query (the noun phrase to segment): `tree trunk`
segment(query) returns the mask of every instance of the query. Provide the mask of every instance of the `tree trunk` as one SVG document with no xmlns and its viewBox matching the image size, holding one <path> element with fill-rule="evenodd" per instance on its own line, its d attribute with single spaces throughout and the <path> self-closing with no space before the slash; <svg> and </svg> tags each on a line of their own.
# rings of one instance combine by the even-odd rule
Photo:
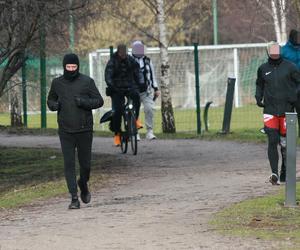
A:
<svg viewBox="0 0 300 250">
<path fill-rule="evenodd" d="M 281 40 L 281 29 L 278 15 L 277 8 L 275 1 L 276 0 L 271 0 L 272 11 L 272 15 L 274 24 L 274 26 L 276 37 L 277 42 L 279 43 L 283 42 Z"/>
<path fill-rule="evenodd" d="M 271 0 L 272 14 L 274 25 L 275 32 L 276 36 L 276 39 L 278 43 L 282 43 L 287 41 L 287 34 L 286 29 L 287 25 L 286 16 L 287 9 L 286 0 L 280 0 L 282 1 L 275 0 Z"/>
<path fill-rule="evenodd" d="M 18 84 L 16 85 L 11 87 L 9 94 L 10 94 L 10 104 L 11 108 L 10 112 L 11 124 L 12 127 L 19 127 L 23 126 L 22 121 L 22 107 L 20 97 L 20 85 Z M 13 84 L 15 84 L 14 82 Z"/>
<path fill-rule="evenodd" d="M 11 87 L 9 91 L 10 97 L 10 102 L 11 108 L 10 112 L 11 120 L 11 126 L 13 127 L 17 127 L 22 126 L 22 109 L 21 111 L 22 106 L 20 102 L 20 82 L 17 76 L 16 76 L 12 78 Z M 18 15 L 18 2 L 14 0 L 13 4 L 12 13 L 12 18 L 13 22 L 16 22 Z M 9 69 L 10 63 L 11 63 L 19 58 L 18 54 L 17 52 L 17 56 L 13 59 L 9 61 L 7 65 Z M 12 39 L 12 41 L 13 45 L 17 44 L 18 39 L 15 35 Z M 20 26 L 19 24 L 16 28 L 16 32 L 20 32 Z M 9 80 L 11 76 L 7 79 L 7 81 Z"/>
<path fill-rule="evenodd" d="M 161 101 L 162 123 L 162 127 L 163 133 L 175 133 L 176 131 L 174 115 L 171 97 L 169 88 L 170 82 L 170 76 L 169 63 L 167 45 L 167 37 L 165 23 L 164 4 L 164 0 L 156 0 L 157 6 L 157 18 L 159 29 L 160 47 L 161 69 Z"/>
<path fill-rule="evenodd" d="M 286 11 L 287 7 L 286 4 L 286 0 L 283 0 L 279 1 L 280 14 L 281 22 L 281 40 L 282 42 L 286 42 L 287 40 L 287 34 L 286 29 L 287 25 L 286 22 L 287 24 L 286 17 Z"/>
</svg>

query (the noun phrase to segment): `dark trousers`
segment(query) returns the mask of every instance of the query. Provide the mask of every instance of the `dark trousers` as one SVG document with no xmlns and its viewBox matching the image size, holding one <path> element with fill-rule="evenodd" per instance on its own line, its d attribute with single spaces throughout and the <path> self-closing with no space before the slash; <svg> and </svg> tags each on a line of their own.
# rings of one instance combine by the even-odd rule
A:
<svg viewBox="0 0 300 250">
<path fill-rule="evenodd" d="M 125 99 L 125 97 L 123 93 L 116 92 L 111 96 L 112 100 L 112 109 L 114 110 L 114 114 L 112 118 L 112 130 L 116 133 L 120 132 L 121 124 L 121 116 L 124 109 Z M 129 94 L 130 98 L 132 99 L 135 110 L 136 118 L 137 120 L 139 116 L 140 104 L 140 96 L 138 91 L 131 91 Z"/>
<path fill-rule="evenodd" d="M 268 137 L 268 157 L 270 164 L 272 173 L 277 175 L 278 177 L 278 164 L 279 160 L 278 147 L 278 143 L 280 146 L 282 158 L 281 173 L 285 173 L 286 169 L 286 146 L 281 144 L 279 130 L 269 128 L 265 127 L 265 130 Z"/>
<path fill-rule="evenodd" d="M 60 130 L 59 135 L 64 161 L 64 168 L 65 176 L 69 192 L 74 197 L 77 193 L 77 185 L 75 163 L 75 149 L 77 149 L 78 158 L 80 167 L 80 180 L 84 185 L 89 181 L 91 164 L 91 152 L 92 146 L 93 132 L 92 131 L 77 133 L 67 133 Z"/>
</svg>

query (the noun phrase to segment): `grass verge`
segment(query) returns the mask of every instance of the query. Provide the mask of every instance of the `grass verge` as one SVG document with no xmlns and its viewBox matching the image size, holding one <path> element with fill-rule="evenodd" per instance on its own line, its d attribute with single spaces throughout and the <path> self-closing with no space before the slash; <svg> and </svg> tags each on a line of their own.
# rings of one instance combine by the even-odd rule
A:
<svg viewBox="0 0 300 250">
<path fill-rule="evenodd" d="M 61 152 L 57 150 L 51 149 L 10 148 L 0 147 L 0 201 L 0 208 L 4 209 L 17 207 L 29 204 L 36 200 L 48 198 L 68 193 L 67 188 L 65 183 L 63 165 L 63 160 Z M 107 178 L 107 176 L 101 172 L 103 156 L 94 155 L 92 162 L 93 174 L 90 184 L 93 188 L 104 183 Z"/>
<path fill-rule="evenodd" d="M 268 240 L 276 240 L 283 243 L 282 246 L 285 249 L 300 249 L 300 207 L 296 208 L 288 208 L 284 207 L 284 188 L 281 188 L 278 194 L 244 201 L 233 205 L 217 213 L 210 222 L 211 226 L 223 234 L 228 235 L 232 235 L 242 237 L 253 237 Z M 300 200 L 300 185 L 297 185 L 297 200 Z"/>
<path fill-rule="evenodd" d="M 238 129 L 226 135 L 220 134 L 218 130 L 212 130 L 208 132 L 204 132 L 202 135 L 198 135 L 194 132 L 178 132 L 173 134 L 159 133 L 154 134 L 160 139 L 193 139 L 216 140 L 229 140 L 241 142 L 266 142 L 266 135 L 263 134 L 256 129 Z M 0 132 L 11 134 L 22 135 L 48 135 L 50 136 L 58 134 L 57 129 L 47 128 L 49 129 L 29 128 L 15 128 L 7 126 L 0 126 Z M 112 137 L 113 133 L 109 131 L 97 131 L 97 130 L 93 132 L 95 136 L 104 137 Z M 145 131 L 141 130 L 140 134 L 145 137 Z"/>
</svg>

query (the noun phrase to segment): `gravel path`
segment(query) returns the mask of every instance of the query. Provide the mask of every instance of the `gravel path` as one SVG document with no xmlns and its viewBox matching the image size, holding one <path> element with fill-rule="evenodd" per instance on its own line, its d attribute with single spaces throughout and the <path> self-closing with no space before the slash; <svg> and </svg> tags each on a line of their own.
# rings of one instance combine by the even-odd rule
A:
<svg viewBox="0 0 300 250">
<path fill-rule="evenodd" d="M 82 209 L 74 211 L 66 210 L 69 200 L 65 198 L 55 198 L 32 207 L 28 207 L 0 217 L 0 250 L 23 249 L 33 250 L 48 249 L 64 250 L 121 249 L 141 249 L 145 250 L 166 249 L 279 249 L 277 241 L 272 243 L 256 239 L 244 239 L 221 236 L 210 228 L 208 222 L 215 212 L 233 203 L 249 198 L 266 194 L 279 188 L 265 183 L 270 170 L 266 158 L 266 146 L 245 143 L 193 140 L 172 140 L 140 141 L 138 156 L 120 154 L 118 149 L 113 147 L 111 138 L 94 138 L 93 151 L 100 154 L 108 154 L 112 156 L 103 171 L 114 174 L 107 185 L 103 188 L 92 193 L 92 202 L 88 205 L 82 205 Z M 37 147 L 47 147 L 60 148 L 58 137 L 18 136 L 0 134 L 0 146 Z"/>
</svg>

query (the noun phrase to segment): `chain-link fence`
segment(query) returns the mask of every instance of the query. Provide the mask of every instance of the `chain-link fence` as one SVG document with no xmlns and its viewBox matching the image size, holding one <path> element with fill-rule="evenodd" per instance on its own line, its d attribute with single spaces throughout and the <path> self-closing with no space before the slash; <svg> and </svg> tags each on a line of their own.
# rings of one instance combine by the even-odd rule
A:
<svg viewBox="0 0 300 250">
<path fill-rule="evenodd" d="M 26 62 L 24 79 L 26 80 L 26 103 L 28 115 L 28 127 L 40 127 L 41 94 L 40 81 L 40 59 L 35 57 L 29 57 Z M 18 73 L 14 78 L 8 85 L 5 91 L 5 94 L 1 97 L 0 102 L 0 125 L 9 125 L 10 123 L 9 115 L 10 107 L 10 88 L 15 85 L 19 88 L 20 98 L 21 99 L 23 89 L 22 88 L 22 72 L 21 68 Z M 63 74 L 63 69 L 62 62 L 64 54 L 53 56 L 46 58 L 46 94 L 48 94 L 53 78 L 57 77 Z M 80 71 L 85 74 L 89 75 L 89 67 L 88 58 L 84 58 L 80 57 Z M 57 127 L 56 121 L 55 114 L 48 113 L 49 118 L 47 124 L 48 122 L 48 127 Z"/>
<path fill-rule="evenodd" d="M 202 113 L 205 105 L 209 101 L 213 102 L 208 113 L 208 124 L 210 130 L 221 130 L 222 126 L 223 116 L 227 85 L 227 81 L 228 75 L 237 79 L 235 87 L 234 104 L 231 125 L 232 130 L 258 128 L 262 127 L 262 121 L 261 110 L 256 107 L 254 97 L 256 73 L 257 69 L 267 58 L 265 50 L 266 44 L 245 44 L 241 45 L 198 46 L 200 86 L 200 102 Z M 176 128 L 177 132 L 196 132 L 197 128 L 196 109 L 195 76 L 194 47 L 170 47 L 169 52 L 170 76 L 170 90 L 174 109 Z M 99 125 L 99 119 L 102 114 L 111 108 L 111 102 L 110 98 L 105 96 L 105 92 L 106 84 L 104 78 L 104 71 L 110 56 L 109 49 L 101 49 L 94 52 L 90 53 L 88 59 L 80 58 L 81 63 L 80 68 L 82 73 L 87 74 L 94 78 L 99 89 L 105 100 L 105 104 L 103 108 L 95 112 L 95 130 L 108 130 L 107 124 Z M 40 64 L 38 58 L 30 58 L 27 62 L 26 70 L 27 90 L 27 108 L 29 116 L 28 121 L 28 127 L 40 127 Z M 63 73 L 62 62 L 63 55 L 59 55 L 54 57 L 48 57 L 46 65 L 47 73 L 47 93 L 49 90 L 52 79 Z M 160 59 L 159 48 L 147 48 L 147 55 L 152 59 L 155 69 L 155 73 L 158 83 L 160 82 Z M 5 125 L 9 124 L 9 120 L 7 116 L 9 109 L 9 94 L 5 94 L 1 99 L 0 108 L 0 124 Z M 161 100 L 159 97 L 155 103 L 155 132 L 161 132 Z M 47 112 L 47 127 L 57 127 L 55 113 Z M 140 119 L 144 119 L 142 110 Z"/>
<path fill-rule="evenodd" d="M 228 76 L 237 78 L 235 89 L 234 104 L 231 129 L 243 129 L 258 128 L 262 126 L 262 121 L 261 110 L 254 105 L 255 82 L 257 69 L 267 58 L 265 50 L 266 44 L 245 44 L 243 45 L 207 46 L 199 46 L 198 50 L 200 78 L 200 103 L 202 111 L 207 102 L 213 101 L 208 116 L 209 120 L 208 124 L 210 130 L 221 130 L 227 86 L 227 80 Z M 195 132 L 197 128 L 196 119 L 195 67 L 194 60 L 194 47 L 174 47 L 169 49 L 170 79 L 170 89 L 175 115 L 176 128 L 178 132 Z M 104 70 L 110 56 L 109 49 L 101 49 L 89 54 L 90 72 L 95 81 L 101 93 L 105 93 L 106 84 L 104 78 Z M 160 56 L 158 48 L 147 48 L 147 55 L 152 59 L 155 69 L 155 73 L 159 83 L 160 78 Z M 161 102 L 160 98 L 156 101 L 155 128 L 156 132 L 161 132 Z M 109 97 L 105 97 L 105 108 L 100 111 L 100 115 L 111 107 L 111 101 Z M 108 129 L 105 125 L 99 129 Z"/>
</svg>

